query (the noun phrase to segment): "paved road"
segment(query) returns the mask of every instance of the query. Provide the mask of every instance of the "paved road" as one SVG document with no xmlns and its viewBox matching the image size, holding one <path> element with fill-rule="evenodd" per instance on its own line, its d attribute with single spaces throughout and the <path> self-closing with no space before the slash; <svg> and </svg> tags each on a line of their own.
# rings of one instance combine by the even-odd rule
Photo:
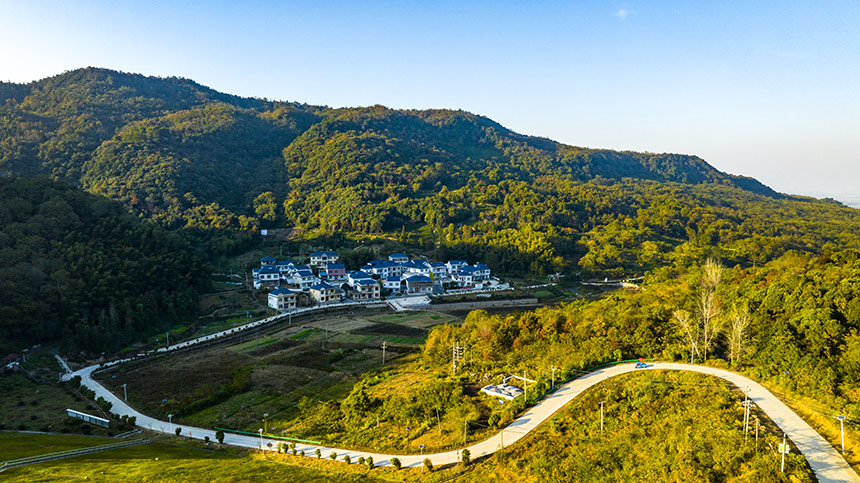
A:
<svg viewBox="0 0 860 483">
<path fill-rule="evenodd" d="M 603 368 L 568 382 L 494 436 L 468 447 L 473 459 L 492 454 L 505 445 L 511 445 L 523 437 L 584 391 L 601 382 L 625 373 L 649 370 L 681 370 L 697 372 L 723 378 L 746 392 L 751 400 L 769 416 L 788 436 L 803 453 L 821 483 L 851 482 L 860 483 L 860 479 L 835 449 L 828 444 L 819 434 L 775 396 L 753 380 L 733 372 L 709 367 L 674 363 L 652 363 L 645 369 L 635 369 L 635 364 L 624 364 Z M 75 372 L 66 374 L 64 380 L 80 374 L 82 383 L 113 404 L 111 412 L 120 415 L 136 416 L 138 426 L 160 432 L 172 434 L 177 426 L 182 428 L 182 435 L 202 440 L 206 435 L 214 442 L 216 433 L 212 430 L 173 424 L 147 416 L 133 409 L 93 379 L 90 375 L 99 367 L 91 366 Z M 392 455 L 297 443 L 297 451 L 305 450 L 306 456 L 315 457 L 314 451 L 319 448 L 325 458 L 334 450 L 340 459 L 348 454 L 354 462 L 360 456 L 372 456 L 377 465 L 385 466 L 390 464 L 390 458 L 396 456 L 405 467 L 416 467 L 421 465 L 424 458 L 429 458 L 435 466 L 456 463 L 459 459 L 459 450 L 425 455 Z M 270 442 L 275 449 L 280 440 L 226 433 L 224 443 L 251 448 L 267 448 Z"/>
</svg>

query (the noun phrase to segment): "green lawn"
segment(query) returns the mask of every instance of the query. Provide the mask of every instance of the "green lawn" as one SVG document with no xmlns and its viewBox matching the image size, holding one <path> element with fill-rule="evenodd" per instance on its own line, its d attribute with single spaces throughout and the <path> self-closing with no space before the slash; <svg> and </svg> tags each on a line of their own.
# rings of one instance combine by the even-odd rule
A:
<svg viewBox="0 0 860 483">
<path fill-rule="evenodd" d="M 103 482 L 230 482 L 261 481 L 322 482 L 385 481 L 377 479 L 365 468 L 359 468 L 357 464 L 349 467 L 341 463 L 309 461 L 305 462 L 313 467 L 295 465 L 295 457 L 280 455 L 270 455 L 262 457 L 255 453 L 200 449 L 157 442 L 146 445 L 104 452 L 13 469 L 3 473 L 3 482 L 66 481 L 89 480 Z M 382 469 L 375 469 L 381 475 L 388 472 Z"/>
<path fill-rule="evenodd" d="M 80 448 L 115 443 L 119 441 L 115 439 L 105 437 L 74 435 L 39 434 L 16 432 L 0 432 L 0 461 L 4 461 Z"/>
</svg>

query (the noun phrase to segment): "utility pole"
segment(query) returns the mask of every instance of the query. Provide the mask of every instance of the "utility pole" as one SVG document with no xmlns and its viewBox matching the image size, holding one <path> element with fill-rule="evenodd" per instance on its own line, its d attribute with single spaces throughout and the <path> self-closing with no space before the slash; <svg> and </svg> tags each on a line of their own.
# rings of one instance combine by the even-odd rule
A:
<svg viewBox="0 0 860 483">
<path fill-rule="evenodd" d="M 124 398 L 127 403 L 127 383 L 123 383 L 125 384 L 122 384 L 124 391 Z"/>
<path fill-rule="evenodd" d="M 382 346 L 382 363 L 384 366 L 385 362 L 385 354 L 387 346 L 387 342 L 383 341 Z"/>
<path fill-rule="evenodd" d="M 437 418 L 438 430 L 440 438 L 441 438 L 442 434 L 441 423 L 440 414 L 439 416 L 439 411 L 438 407 L 436 408 Z"/>
<path fill-rule="evenodd" d="M 757 416 L 756 418 L 756 430 L 755 434 L 756 440 L 756 454 L 758 450 L 759 430 L 759 420 Z"/>
<path fill-rule="evenodd" d="M 694 341 L 692 337 L 690 339 L 691 345 L 690 362 L 691 366 L 693 364 L 694 348 Z"/>
<path fill-rule="evenodd" d="M 785 473 L 784 472 L 785 453 L 786 454 L 787 453 L 786 440 L 786 436 L 784 433 L 783 443 L 780 448 L 782 456 L 781 461 L 781 472 Z"/>
<path fill-rule="evenodd" d="M 600 431 L 603 432 L 604 428 L 604 405 L 606 401 L 605 400 L 600 402 L 599 401 L 600 409 Z"/>
<path fill-rule="evenodd" d="M 842 453 L 845 454 L 845 450 L 844 431 L 844 423 L 845 417 L 844 415 L 840 415 L 836 417 L 840 422 L 841 440 L 842 449 Z"/>
<path fill-rule="evenodd" d="M 525 399 L 526 404 L 528 404 L 527 389 L 527 385 L 526 372 L 527 371 L 523 370 L 523 383 Z"/>
</svg>

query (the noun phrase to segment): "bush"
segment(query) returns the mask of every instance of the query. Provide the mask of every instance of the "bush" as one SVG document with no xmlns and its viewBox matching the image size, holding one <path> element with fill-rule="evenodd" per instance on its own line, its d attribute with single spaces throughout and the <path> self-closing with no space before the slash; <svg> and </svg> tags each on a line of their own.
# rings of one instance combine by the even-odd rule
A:
<svg viewBox="0 0 860 483">
<path fill-rule="evenodd" d="M 303 450 L 300 451 L 300 456 L 304 457 L 305 455 L 305 451 Z"/>
<path fill-rule="evenodd" d="M 369 469 L 373 469 L 374 467 L 374 462 L 372 457 L 370 456 L 368 456 L 365 461 Z"/>
<path fill-rule="evenodd" d="M 350 464 L 351 463 L 351 459 L 349 455 L 345 455 L 343 458 L 343 460 L 346 464 Z"/>
<path fill-rule="evenodd" d="M 316 451 L 314 452 L 318 459 L 322 458 L 321 457 L 321 450 L 318 448 L 314 450 Z"/>
<path fill-rule="evenodd" d="M 461 462 L 463 466 L 468 466 L 470 463 L 470 451 L 467 449 L 463 449 L 461 453 Z"/>
<path fill-rule="evenodd" d="M 364 465 L 365 463 L 365 458 L 362 456 L 360 456 L 357 462 L 358 462 L 359 465 Z"/>
<path fill-rule="evenodd" d="M 217 440 L 218 440 L 219 444 L 223 444 L 223 442 L 225 435 L 223 431 L 222 430 L 218 430 L 215 435 Z"/>
<path fill-rule="evenodd" d="M 182 430 L 181 427 L 177 427 L 175 430 L 176 437 L 177 436 L 179 436 Z"/>
<path fill-rule="evenodd" d="M 392 465 L 396 470 L 400 470 L 401 468 L 401 463 L 399 459 L 395 457 L 391 457 L 390 461 Z"/>
<path fill-rule="evenodd" d="M 204 438 L 204 442 L 208 445 L 210 441 L 210 437 L 209 436 L 205 436 Z"/>
<path fill-rule="evenodd" d="M 128 423 L 131 427 L 135 427 L 136 425 L 136 416 L 131 416 L 127 418 L 127 425 Z"/>
<path fill-rule="evenodd" d="M 337 453 L 335 452 L 331 452 L 330 455 L 330 459 L 335 460 L 336 460 L 337 456 Z"/>
<path fill-rule="evenodd" d="M 425 469 L 429 472 L 432 472 L 433 470 L 433 465 L 429 458 L 425 458 L 423 462 L 423 465 Z"/>
</svg>

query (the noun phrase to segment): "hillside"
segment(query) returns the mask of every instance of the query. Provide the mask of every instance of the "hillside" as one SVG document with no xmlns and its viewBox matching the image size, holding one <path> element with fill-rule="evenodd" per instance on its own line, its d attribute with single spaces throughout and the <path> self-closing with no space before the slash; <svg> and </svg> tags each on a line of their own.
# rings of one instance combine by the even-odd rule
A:
<svg viewBox="0 0 860 483">
<path fill-rule="evenodd" d="M 322 106 L 242 98 L 220 93 L 185 79 L 148 77 L 89 67 L 24 85 L 0 84 L 0 173 L 7 175 L 47 175 L 124 203 L 132 211 L 167 228 L 206 232 L 252 232 L 261 227 L 300 227 L 311 233 L 395 236 L 408 246 L 441 248 L 449 255 L 486 259 L 495 270 L 511 272 L 646 270 L 665 263 L 701 258 L 704 250 L 745 264 L 769 260 L 791 249 L 818 250 L 828 243 L 860 248 L 858 212 L 837 204 L 780 195 L 754 179 L 725 174 L 696 156 L 586 149 L 515 133 L 485 117 L 454 110 L 392 110 L 381 106 L 334 109 Z"/>
<path fill-rule="evenodd" d="M 96 352 L 122 349 L 124 345 L 168 328 L 196 313 L 198 289 L 206 282 L 205 269 L 198 255 L 181 239 L 152 224 L 146 224 L 128 215 L 119 203 L 81 192 L 67 185 L 41 177 L 31 179 L 2 177 L 0 181 L 0 294 L 0 351 L 17 351 L 36 343 L 59 344 L 64 350 L 79 349 Z"/>
</svg>

